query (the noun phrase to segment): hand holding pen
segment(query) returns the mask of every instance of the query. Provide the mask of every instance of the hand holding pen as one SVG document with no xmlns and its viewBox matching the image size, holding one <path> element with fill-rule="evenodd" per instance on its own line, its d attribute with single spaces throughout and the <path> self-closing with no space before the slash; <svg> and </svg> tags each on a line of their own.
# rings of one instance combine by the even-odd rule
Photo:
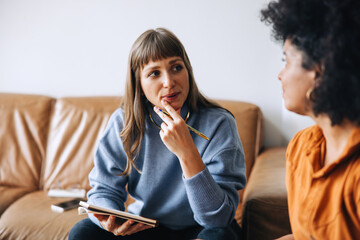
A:
<svg viewBox="0 0 360 240">
<path fill-rule="evenodd" d="M 192 127 L 187 124 L 186 125 L 188 128 L 190 130 L 199 136 L 207 140 L 209 140 L 209 139 L 206 135 Z M 159 108 L 159 111 L 163 113 L 172 119 L 171 115 L 166 111 Z"/>
<path fill-rule="evenodd" d="M 207 140 L 209 140 L 209 138 L 205 135 L 199 131 L 192 127 L 187 124 L 186 125 L 189 129 L 190 130 L 192 131 L 199 136 Z M 168 112 L 164 111 L 161 109 L 159 109 L 160 112 L 164 112 L 163 113 L 171 118 L 170 114 Z"/>
<path fill-rule="evenodd" d="M 184 177 L 187 178 L 193 176 L 203 170 L 205 167 L 197 148 L 190 134 L 188 126 L 179 114 L 172 107 L 168 102 L 162 100 L 162 103 L 167 113 L 166 115 L 162 109 L 161 112 L 159 107 L 154 107 L 154 110 L 164 122 L 161 125 L 160 135 L 161 139 L 168 149 L 175 154 L 178 158 L 183 171 Z"/>
</svg>

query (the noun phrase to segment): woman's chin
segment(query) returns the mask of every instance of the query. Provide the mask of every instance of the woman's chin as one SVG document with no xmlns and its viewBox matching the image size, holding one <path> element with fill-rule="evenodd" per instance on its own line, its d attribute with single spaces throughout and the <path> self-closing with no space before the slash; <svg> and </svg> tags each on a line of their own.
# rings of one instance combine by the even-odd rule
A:
<svg viewBox="0 0 360 240">
<path fill-rule="evenodd" d="M 289 111 L 300 115 L 308 115 L 304 108 L 300 107 L 293 106 L 288 104 L 285 104 L 285 108 Z"/>
<path fill-rule="evenodd" d="M 180 113 L 182 106 L 178 105 L 180 104 L 175 103 L 171 104 L 173 103 L 170 103 L 171 107 L 178 113 Z"/>
</svg>

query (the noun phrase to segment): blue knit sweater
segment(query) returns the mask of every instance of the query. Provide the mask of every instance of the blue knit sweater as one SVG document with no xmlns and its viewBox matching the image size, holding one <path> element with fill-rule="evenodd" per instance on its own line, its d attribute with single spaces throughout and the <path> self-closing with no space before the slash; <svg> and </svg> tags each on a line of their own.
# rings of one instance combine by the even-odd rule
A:
<svg viewBox="0 0 360 240">
<path fill-rule="evenodd" d="M 89 176 L 90 184 L 92 188 L 88 193 L 88 201 L 97 205 L 116 209 L 124 210 L 124 203 L 127 197 L 126 185 L 128 184 L 128 192 L 136 201 L 127 208 L 129 212 L 158 220 L 162 224 L 172 229 L 180 229 L 199 224 L 207 228 L 225 226 L 233 220 L 239 200 L 238 190 L 243 188 L 246 182 L 244 154 L 234 118 L 227 111 L 217 108 L 203 108 L 197 113 L 191 113 L 187 123 L 204 134 L 211 139 L 208 141 L 191 132 L 192 137 L 206 167 L 203 171 L 188 179 L 183 177 L 179 161 L 175 155 L 167 149 L 160 137 L 158 129 L 147 115 L 145 122 L 145 132 L 140 151 L 135 163 L 141 174 L 133 169 L 129 176 L 119 176 L 124 170 L 126 166 L 126 157 L 119 134 L 123 125 L 123 110 L 119 109 L 113 113 L 109 121 L 104 134 L 100 141 L 95 155 L 94 166 Z M 160 126 L 162 121 L 152 109 L 148 107 L 149 112 L 156 124 Z M 184 105 L 181 111 L 181 115 L 184 119 L 189 109 Z M 91 220 L 100 226 L 96 218 L 89 214 Z"/>
</svg>

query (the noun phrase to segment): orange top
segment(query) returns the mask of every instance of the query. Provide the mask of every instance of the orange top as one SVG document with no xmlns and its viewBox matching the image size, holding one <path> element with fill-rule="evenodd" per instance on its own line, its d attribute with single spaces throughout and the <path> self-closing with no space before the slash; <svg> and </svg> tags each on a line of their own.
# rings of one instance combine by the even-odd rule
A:
<svg viewBox="0 0 360 240">
<path fill-rule="evenodd" d="M 315 125 L 299 132 L 291 141 L 287 149 L 286 179 L 288 194 L 288 200 L 290 220 L 293 233 L 296 240 L 309 239 L 360 239 L 360 127 L 353 130 L 346 146 L 340 157 L 334 162 L 324 167 L 325 145 L 325 140 L 321 129 Z"/>
</svg>

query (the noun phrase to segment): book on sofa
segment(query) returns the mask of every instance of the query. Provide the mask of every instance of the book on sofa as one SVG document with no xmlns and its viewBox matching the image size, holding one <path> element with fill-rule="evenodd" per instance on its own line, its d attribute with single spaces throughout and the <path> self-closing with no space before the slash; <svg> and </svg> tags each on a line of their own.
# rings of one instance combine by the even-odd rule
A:
<svg viewBox="0 0 360 240">
<path fill-rule="evenodd" d="M 111 209 L 106 208 L 93 205 L 90 204 L 86 202 L 80 201 L 79 203 L 80 207 L 78 207 L 78 211 L 79 215 L 81 214 L 85 214 L 92 213 L 104 215 L 112 215 L 122 219 L 128 220 L 132 220 L 136 222 L 142 223 L 154 227 L 158 226 L 158 224 L 157 220 L 152 219 L 132 214 L 127 212 Z"/>
</svg>

